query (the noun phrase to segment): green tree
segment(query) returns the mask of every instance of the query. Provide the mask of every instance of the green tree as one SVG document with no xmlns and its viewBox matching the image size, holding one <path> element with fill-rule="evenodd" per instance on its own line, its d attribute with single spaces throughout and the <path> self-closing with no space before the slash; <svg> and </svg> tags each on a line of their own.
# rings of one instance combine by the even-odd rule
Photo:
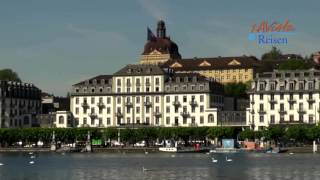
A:
<svg viewBox="0 0 320 180">
<path fill-rule="evenodd" d="M 292 59 L 294 60 L 289 60 L 284 62 L 279 65 L 278 69 L 281 70 L 298 70 L 309 69 L 313 66 L 312 65 L 308 63 L 304 60 L 300 59 L 301 60 Z"/>
<path fill-rule="evenodd" d="M 272 60 L 281 59 L 282 55 L 282 52 L 276 47 L 274 45 L 270 51 L 263 54 L 261 58 L 263 60 Z"/>
<path fill-rule="evenodd" d="M 16 72 L 15 72 L 10 69 L 4 69 L 0 70 L 0 80 L 4 80 L 13 81 L 21 82 L 21 80 Z"/>
<path fill-rule="evenodd" d="M 243 97 L 247 97 L 247 93 L 246 93 L 248 86 L 247 84 L 241 82 L 239 83 L 228 83 L 224 85 L 224 87 L 225 95 L 234 97 L 238 98 Z"/>
</svg>

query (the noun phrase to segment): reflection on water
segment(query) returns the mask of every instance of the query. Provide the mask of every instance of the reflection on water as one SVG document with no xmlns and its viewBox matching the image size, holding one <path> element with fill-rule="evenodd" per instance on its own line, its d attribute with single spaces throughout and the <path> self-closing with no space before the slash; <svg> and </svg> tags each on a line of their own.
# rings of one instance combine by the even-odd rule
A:
<svg viewBox="0 0 320 180">
<path fill-rule="evenodd" d="M 283 179 L 298 180 L 302 179 L 309 180 L 320 179 L 320 156 L 311 154 L 296 154 L 292 155 L 284 154 L 238 154 L 228 155 L 228 158 L 232 158 L 234 162 L 225 162 L 226 155 L 220 154 L 213 157 L 218 160 L 218 163 L 212 163 L 210 155 L 202 154 L 178 154 L 173 157 L 169 154 L 68 154 L 64 155 L 56 154 L 38 154 L 34 165 L 29 165 L 30 155 L 26 154 L 21 154 L 8 153 L 6 154 L 0 154 L 0 163 L 6 164 L 0 167 L 0 180 L 4 179 L 9 180 L 13 179 L 20 180 L 41 180 L 45 179 L 50 180 L 80 180 L 97 179 L 120 180 L 131 180 L 135 179 L 152 180 L 207 180 L 211 179 L 224 180 L 237 180 L 241 179 L 248 180 L 266 180 Z M 143 167 L 148 170 L 143 172 Z"/>
</svg>

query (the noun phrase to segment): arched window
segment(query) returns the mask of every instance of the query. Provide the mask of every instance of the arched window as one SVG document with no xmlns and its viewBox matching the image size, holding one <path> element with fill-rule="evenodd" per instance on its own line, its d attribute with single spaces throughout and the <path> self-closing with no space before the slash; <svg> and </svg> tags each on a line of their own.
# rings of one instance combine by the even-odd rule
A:
<svg viewBox="0 0 320 180">
<path fill-rule="evenodd" d="M 214 121 L 214 116 L 211 114 L 209 114 L 208 117 L 208 123 L 213 123 Z"/>
<path fill-rule="evenodd" d="M 64 117 L 63 116 L 59 116 L 59 124 L 64 124 Z"/>
</svg>

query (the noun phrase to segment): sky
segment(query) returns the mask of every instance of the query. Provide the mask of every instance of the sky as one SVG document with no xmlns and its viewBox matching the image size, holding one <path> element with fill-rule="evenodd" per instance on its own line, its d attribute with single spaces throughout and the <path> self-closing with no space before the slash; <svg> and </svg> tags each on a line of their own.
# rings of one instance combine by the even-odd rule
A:
<svg viewBox="0 0 320 180">
<path fill-rule="evenodd" d="M 274 21 L 283 22 L 287 19 L 295 26 L 295 33 L 289 37 L 288 44 L 277 46 L 285 53 L 297 53 L 305 56 L 320 50 L 320 26 L 319 22 L 320 12 L 320 0 L 302 0 L 246 0 L 242 1 L 234 0 L 203 0 L 199 1 L 189 0 L 56 0 L 1 0 L 0 5 L 0 69 L 10 68 L 17 72 L 24 82 L 33 83 L 43 91 L 61 96 L 65 96 L 73 84 L 100 74 L 112 74 L 127 64 L 133 64 L 138 62 L 147 38 L 147 26 L 155 32 L 156 24 L 159 19 L 163 19 L 166 23 L 168 35 L 178 44 L 180 53 L 183 58 L 202 57 L 231 56 L 253 55 L 260 58 L 262 54 L 270 49 L 271 45 L 260 45 L 248 40 L 248 35 L 253 24 L 258 24 L 264 20 L 270 22 Z"/>
</svg>

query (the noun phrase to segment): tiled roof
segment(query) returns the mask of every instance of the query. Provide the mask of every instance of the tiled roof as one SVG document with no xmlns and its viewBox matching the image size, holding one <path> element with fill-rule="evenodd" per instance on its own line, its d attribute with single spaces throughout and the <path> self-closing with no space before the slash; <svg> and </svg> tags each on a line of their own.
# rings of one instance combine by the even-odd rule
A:
<svg viewBox="0 0 320 180">
<path fill-rule="evenodd" d="M 169 67 L 177 71 L 192 71 L 202 70 L 223 69 L 229 69 L 242 68 L 246 68 L 259 67 L 260 65 L 260 61 L 256 58 L 252 56 L 240 56 L 238 57 L 225 57 L 203 58 L 183 59 L 171 60 L 166 62 L 163 66 L 164 67 Z"/>
<path fill-rule="evenodd" d="M 83 85 L 87 82 L 85 81 L 89 81 L 89 84 L 92 84 L 93 80 L 97 80 L 97 83 L 98 85 L 103 78 L 107 84 L 108 80 L 112 78 L 112 75 L 100 75 L 95 77 L 94 77 L 88 80 L 82 81 L 76 84 L 73 85 Z"/>
<path fill-rule="evenodd" d="M 130 64 L 132 65 L 128 65 L 118 71 L 119 72 L 114 73 L 114 76 L 134 76 L 151 75 L 161 75 L 165 74 L 165 72 L 161 67 L 157 65 L 141 64 Z"/>
</svg>

